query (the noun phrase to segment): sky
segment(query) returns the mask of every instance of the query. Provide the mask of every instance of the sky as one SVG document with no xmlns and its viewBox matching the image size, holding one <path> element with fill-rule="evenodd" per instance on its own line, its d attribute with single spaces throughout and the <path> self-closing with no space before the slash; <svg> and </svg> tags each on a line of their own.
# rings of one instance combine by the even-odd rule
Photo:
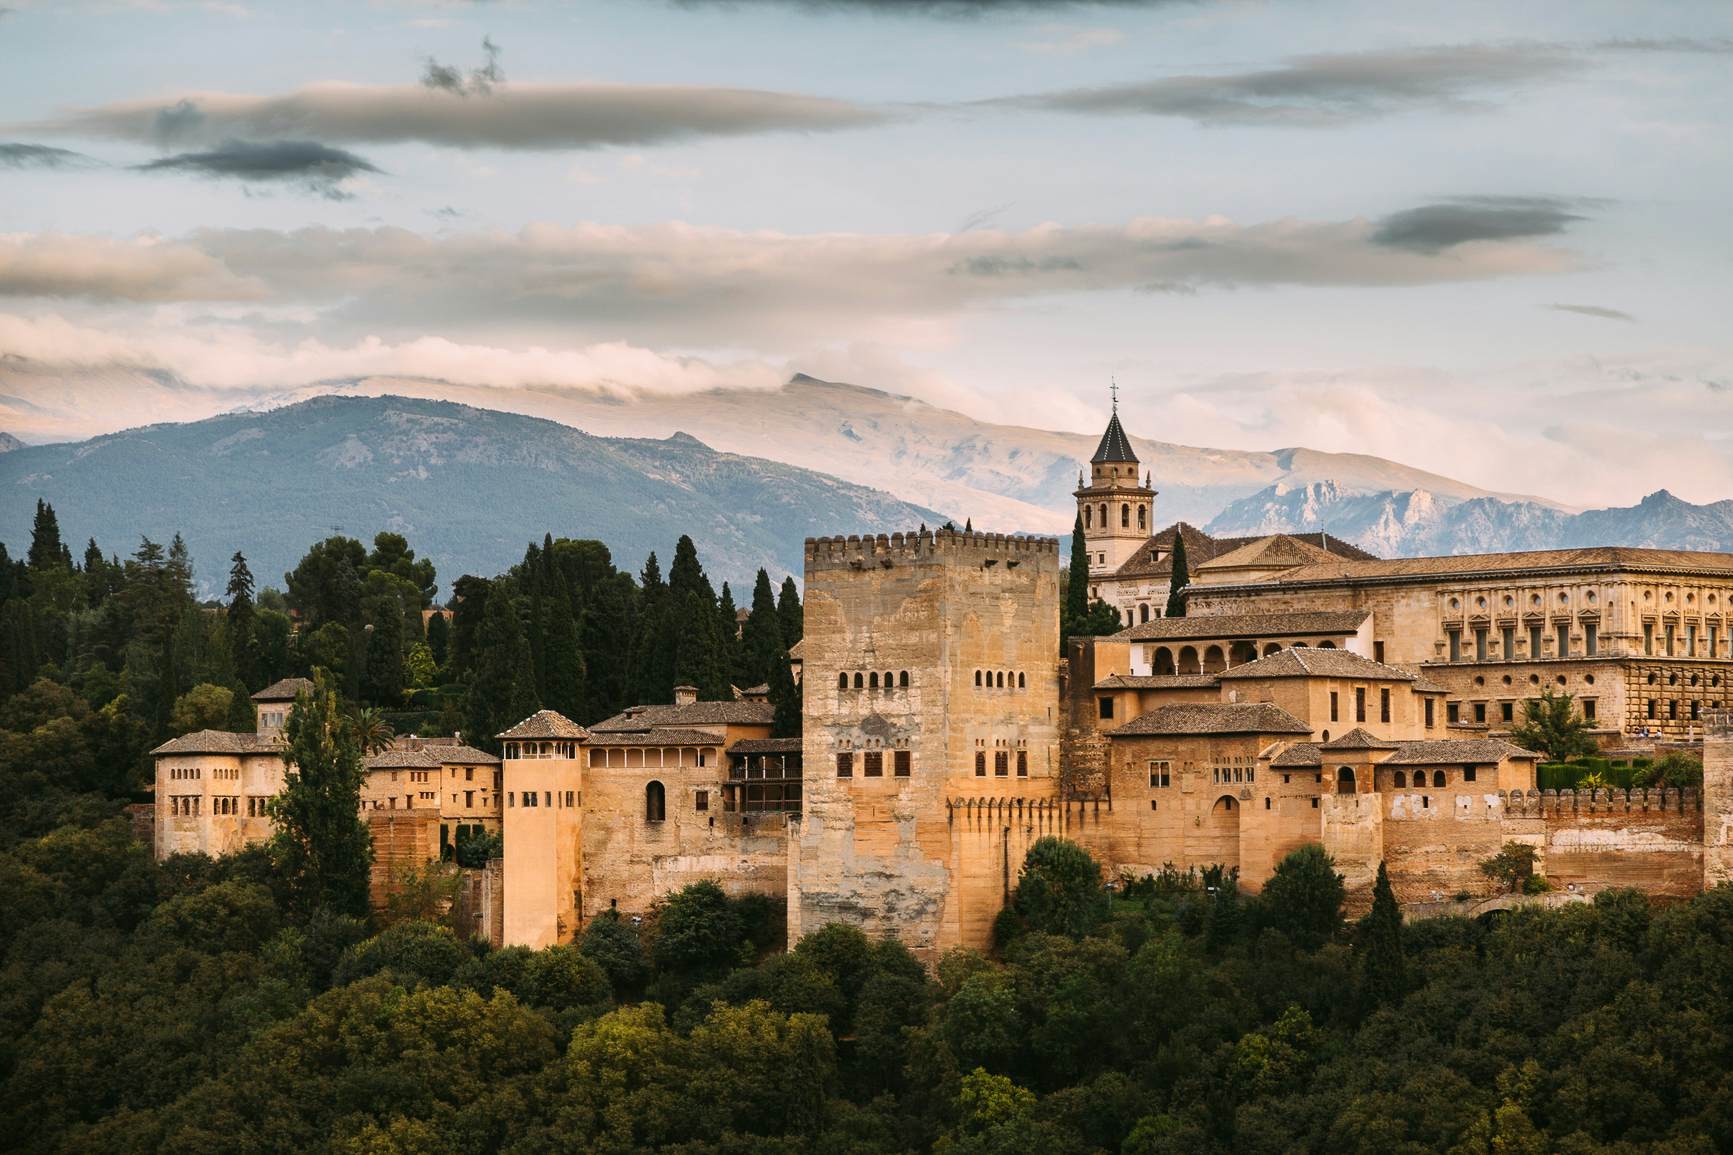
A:
<svg viewBox="0 0 1733 1155">
<path fill-rule="evenodd" d="M 1416 4 L 1343 0 L 491 0 L 0 0 L 0 426 L 30 442 L 82 437 L 150 420 L 195 419 L 319 382 L 372 374 L 414 374 L 511 391 L 546 386 L 615 392 L 775 387 L 796 371 L 901 392 L 991 420 L 1081 431 L 1101 427 L 1110 380 L 1135 435 L 1200 446 L 1372 453 L 1488 487 L 1585 505 L 1625 504 L 1661 487 L 1698 502 L 1733 497 L 1733 5 L 1572 2 Z"/>
</svg>

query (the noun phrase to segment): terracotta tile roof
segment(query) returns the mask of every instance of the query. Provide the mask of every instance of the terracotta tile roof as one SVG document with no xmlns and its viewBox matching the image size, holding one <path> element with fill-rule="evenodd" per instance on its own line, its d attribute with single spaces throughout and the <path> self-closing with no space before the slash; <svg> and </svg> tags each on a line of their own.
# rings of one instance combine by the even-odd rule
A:
<svg viewBox="0 0 1733 1155">
<path fill-rule="evenodd" d="M 1418 675 L 1412 687 L 1414 692 L 1418 693 L 1441 694 L 1449 692 L 1447 688 L 1423 675 Z"/>
<path fill-rule="evenodd" d="M 1187 553 L 1188 569 L 1193 568 L 1201 561 L 1215 556 L 1220 550 L 1216 539 L 1187 523 L 1179 522 L 1153 534 L 1114 572 L 1114 579 L 1170 576 L 1172 571 L 1171 558 L 1172 542 L 1176 534 L 1183 536 Z M 1151 560 L 1152 553 L 1159 551 L 1163 556 L 1159 562 Z"/>
<path fill-rule="evenodd" d="M 1213 674 L 1163 675 L 1127 675 L 1113 674 L 1095 683 L 1093 689 L 1154 689 L 1213 688 L 1219 685 L 1219 678 Z"/>
<path fill-rule="evenodd" d="M 464 744 L 431 743 L 423 749 L 435 757 L 442 765 L 459 764 L 492 764 L 501 762 L 500 757 L 483 750 Z"/>
<path fill-rule="evenodd" d="M 1127 628 L 1112 637 L 1128 640 L 1198 640 L 1222 638 L 1306 635 L 1324 635 L 1337 636 L 1355 633 L 1371 614 L 1366 610 L 1344 611 L 1306 611 L 1236 614 L 1210 614 L 1195 616 L 1159 618 Z"/>
<path fill-rule="evenodd" d="M 1498 739 L 1488 738 L 1469 739 L 1442 739 L 1397 742 L 1395 753 L 1380 761 L 1380 765 L 1490 764 L 1509 759 L 1533 760 L 1539 758 L 1537 754 Z"/>
<path fill-rule="evenodd" d="M 390 749 L 366 756 L 362 762 L 366 770 L 414 769 L 437 769 L 443 765 L 429 748 L 414 748 L 412 749 Z"/>
<path fill-rule="evenodd" d="M 1397 742 L 1380 738 L 1363 728 L 1357 727 L 1346 733 L 1322 743 L 1318 747 L 1320 751 L 1339 751 L 1381 749 L 1395 749 Z"/>
<path fill-rule="evenodd" d="M 1330 677 L 1412 682 L 1416 680 L 1416 675 L 1399 668 L 1370 660 L 1350 651 L 1336 648 L 1298 647 L 1283 650 L 1276 654 L 1221 671 L 1218 676 L 1223 679 L 1289 677 Z"/>
<path fill-rule="evenodd" d="M 788 651 L 789 657 L 795 661 L 799 661 L 803 659 L 804 647 L 804 636 L 796 642 Z"/>
<path fill-rule="evenodd" d="M 589 736 L 584 728 L 554 711 L 542 709 L 495 737 L 501 739 L 574 739 L 581 740 Z"/>
<path fill-rule="evenodd" d="M 800 753 L 802 749 L 802 738 L 778 738 L 742 740 L 727 748 L 729 754 L 749 754 Z"/>
<path fill-rule="evenodd" d="M 1376 560 L 1377 556 L 1358 546 L 1339 537 L 1322 532 L 1314 533 L 1290 532 L 1282 535 L 1299 542 L 1316 547 L 1331 555 L 1353 560 Z M 1241 537 L 1223 537 L 1215 539 L 1219 555 L 1259 540 L 1270 535 L 1254 535 Z"/>
<path fill-rule="evenodd" d="M 1166 705 L 1152 710 L 1108 733 L 1109 737 L 1148 735 L 1255 734 L 1310 733 L 1311 727 L 1287 711 L 1271 703 L 1199 703 Z"/>
<path fill-rule="evenodd" d="M 1316 768 L 1322 765 L 1322 753 L 1318 743 L 1303 742 L 1295 743 L 1271 759 L 1270 764 L 1271 769 L 1306 768 Z"/>
<path fill-rule="evenodd" d="M 291 677 L 282 679 L 251 695 L 252 700 L 262 702 L 292 701 L 303 691 L 311 692 L 315 685 L 310 679 L 299 677 Z"/>
<path fill-rule="evenodd" d="M 286 747 L 276 738 L 263 738 L 252 732 L 234 732 L 214 730 L 201 730 L 164 742 L 150 752 L 154 755 L 197 754 L 242 754 L 279 753 Z"/>
<path fill-rule="evenodd" d="M 1277 534 L 1255 540 L 1238 548 L 1223 552 L 1193 567 L 1200 572 L 1224 571 L 1239 568 L 1289 568 L 1327 560 L 1332 556 L 1327 551 L 1285 534 Z"/>
<path fill-rule="evenodd" d="M 774 719 L 774 706 L 764 701 L 731 700 L 727 701 L 703 701 L 680 705 L 645 705 L 632 707 L 591 727 L 593 734 L 642 731 L 663 727 L 687 727 L 705 725 L 769 725 Z"/>
<path fill-rule="evenodd" d="M 666 727 L 645 731 L 620 731 L 606 732 L 592 731 L 588 743 L 592 746 L 642 745 L 647 746 L 714 746 L 722 741 L 720 736 L 711 732 L 673 727 Z"/>
<path fill-rule="evenodd" d="M 1542 570 L 1674 572 L 1724 575 L 1733 572 L 1733 553 L 1618 547 L 1590 547 L 1586 548 L 1429 557 L 1359 560 L 1333 558 L 1306 565 L 1266 581 L 1279 584 L 1354 582 L 1396 582 L 1445 578 L 1465 578 L 1482 574 L 1495 575 Z"/>
<path fill-rule="evenodd" d="M 1115 408 L 1097 449 L 1091 460 L 1092 464 L 1113 463 L 1137 463 L 1138 459 L 1129 445 L 1129 441 L 1121 425 Z"/>
</svg>

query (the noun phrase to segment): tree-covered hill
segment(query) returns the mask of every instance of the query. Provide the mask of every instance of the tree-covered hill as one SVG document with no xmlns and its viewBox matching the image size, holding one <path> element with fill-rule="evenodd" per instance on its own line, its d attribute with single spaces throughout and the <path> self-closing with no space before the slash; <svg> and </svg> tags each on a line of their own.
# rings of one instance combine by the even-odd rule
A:
<svg viewBox="0 0 1733 1155">
<path fill-rule="evenodd" d="M 324 397 L 272 411 L 237 413 L 192 423 L 149 426 L 78 443 L 22 447 L 0 456 L 0 541 L 27 541 L 35 498 L 53 503 L 69 540 L 129 544 L 141 533 L 161 541 L 181 532 L 193 556 L 215 560 L 242 549 L 265 585 L 276 585 L 308 545 L 336 529 L 366 541 L 381 529 L 408 535 L 443 574 L 499 572 L 542 534 L 603 540 L 620 558 L 637 559 L 688 532 L 718 578 L 749 585 L 755 570 L 800 574 L 803 538 L 838 533 L 892 532 L 945 521 L 941 514 L 810 470 L 718 452 L 681 433 L 659 440 L 596 437 L 554 422 L 449 403 L 396 397 Z M 217 593 L 222 574 L 211 568 L 198 574 L 202 593 Z"/>
</svg>

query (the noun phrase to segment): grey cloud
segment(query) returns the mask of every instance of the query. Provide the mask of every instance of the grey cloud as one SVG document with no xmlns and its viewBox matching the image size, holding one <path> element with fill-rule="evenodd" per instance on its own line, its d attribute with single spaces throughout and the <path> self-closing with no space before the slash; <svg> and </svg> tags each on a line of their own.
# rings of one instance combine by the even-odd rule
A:
<svg viewBox="0 0 1733 1155">
<path fill-rule="evenodd" d="M 99 163 L 92 158 L 70 150 L 25 142 L 0 142 L 0 168 L 59 168 L 92 166 Z"/>
<path fill-rule="evenodd" d="M 487 95 L 505 79 L 499 60 L 500 48 L 485 35 L 482 42 L 485 64 L 471 70 L 467 75 L 458 67 L 445 65 L 431 57 L 427 60 L 421 82 L 424 87 L 460 96 Z"/>
<path fill-rule="evenodd" d="M 273 97 L 215 93 L 192 95 L 166 106 L 159 100 L 125 101 L 77 110 L 38 125 L 38 130 L 151 143 L 214 144 L 226 139 L 315 139 L 329 142 L 390 144 L 412 141 L 453 147 L 540 150 L 645 144 L 704 137 L 727 137 L 778 131 L 832 131 L 878 124 L 891 118 L 886 112 L 842 100 L 737 88 L 590 84 L 574 85 L 502 85 L 484 100 L 453 100 L 448 93 L 422 87 L 324 84 Z"/>
<path fill-rule="evenodd" d="M 1561 234 L 1568 226 L 1585 218 L 1570 209 L 1589 202 L 1544 197 L 1465 197 L 1424 205 L 1383 217 L 1371 239 L 1376 244 L 1431 255 L 1459 245 L 1479 241 L 1511 241 Z"/>
<path fill-rule="evenodd" d="M 1580 53 L 1550 45 L 1466 45 L 1295 57 L 1274 68 L 1210 75 L 1174 76 L 1138 83 L 1074 89 L 985 102 L 1083 114 L 1138 114 L 1177 117 L 1208 125 L 1324 126 L 1372 118 L 1419 107 L 1473 107 L 1477 94 L 1509 88 L 1585 67 Z"/>
<path fill-rule="evenodd" d="M 231 178 L 249 182 L 275 182 L 301 185 L 330 198 L 342 199 L 345 195 L 340 183 L 360 173 L 381 171 L 366 160 L 350 152 L 310 141 L 285 141 L 251 142 L 231 140 L 210 151 L 178 154 L 135 166 L 142 171 L 179 171 L 220 178 Z"/>
<path fill-rule="evenodd" d="M 1553 303 L 1545 307 L 1557 311 L 1573 313 L 1596 318 L 1626 322 L 1635 322 L 1636 318 L 1632 314 L 1613 308 L 1585 304 Z"/>
</svg>

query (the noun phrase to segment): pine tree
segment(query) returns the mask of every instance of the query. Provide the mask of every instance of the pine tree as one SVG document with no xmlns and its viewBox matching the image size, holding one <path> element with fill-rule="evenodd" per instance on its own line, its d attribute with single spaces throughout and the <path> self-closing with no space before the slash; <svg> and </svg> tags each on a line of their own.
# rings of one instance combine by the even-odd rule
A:
<svg viewBox="0 0 1733 1155">
<path fill-rule="evenodd" d="M 285 727 L 288 769 L 283 790 L 268 804 L 277 829 L 271 845 L 274 861 L 300 913 L 326 912 L 365 918 L 372 853 L 369 832 L 359 817 L 360 795 L 364 774 L 360 743 L 353 722 L 341 712 L 337 691 L 325 675 L 318 676 L 314 689 L 298 698 Z"/>
<path fill-rule="evenodd" d="M 757 685 L 767 682 L 780 653 L 785 661 L 787 645 L 783 639 L 782 622 L 767 572 L 760 568 L 755 581 L 751 609 L 743 631 L 743 639 L 746 685 Z"/>
<path fill-rule="evenodd" d="M 1399 1002 L 1406 991 L 1407 979 L 1402 941 L 1402 917 L 1390 883 L 1385 865 L 1381 860 L 1374 888 L 1372 909 L 1360 924 L 1360 945 L 1362 956 L 1362 1001 L 1368 1010 L 1379 1005 L 1390 1005 Z"/>
<path fill-rule="evenodd" d="M 52 506 L 38 498 L 32 532 L 32 537 L 27 556 L 28 567 L 32 570 L 44 573 L 54 569 L 70 568 L 70 554 L 63 542 L 57 517 Z"/>
<path fill-rule="evenodd" d="M 782 628 L 783 646 L 790 652 L 803 637 L 803 610 L 798 588 L 792 575 L 787 575 L 782 583 L 777 609 Z"/>
<path fill-rule="evenodd" d="M 468 688 L 467 703 L 468 729 L 475 743 L 492 749 L 495 735 L 534 713 L 538 707 L 533 671 L 511 583 L 503 579 L 493 584 L 477 635 L 473 677 Z"/>
<path fill-rule="evenodd" d="M 227 588 L 229 603 L 227 610 L 228 638 L 232 666 L 239 682 L 249 690 L 261 689 L 263 684 L 259 679 L 259 645 L 255 627 L 256 616 L 254 600 L 255 583 L 244 555 L 238 551 L 233 556 Z"/>
<path fill-rule="evenodd" d="M 1071 553 L 1065 593 L 1065 600 L 1061 615 L 1061 639 L 1085 632 L 1085 623 L 1089 615 L 1089 555 L 1081 514 L 1075 518 L 1071 546 Z"/>
<path fill-rule="evenodd" d="M 774 708 L 772 736 L 777 737 L 800 737 L 802 730 L 802 703 L 801 688 L 793 681 L 789 656 L 785 650 L 779 650 L 768 673 L 769 699 Z"/>
<path fill-rule="evenodd" d="M 1186 612 L 1185 590 L 1189 583 L 1189 576 L 1185 546 L 1185 540 L 1181 528 L 1176 525 L 1174 532 L 1173 549 L 1171 559 L 1170 591 L 1165 610 L 1165 617 L 1184 617 Z"/>
</svg>

